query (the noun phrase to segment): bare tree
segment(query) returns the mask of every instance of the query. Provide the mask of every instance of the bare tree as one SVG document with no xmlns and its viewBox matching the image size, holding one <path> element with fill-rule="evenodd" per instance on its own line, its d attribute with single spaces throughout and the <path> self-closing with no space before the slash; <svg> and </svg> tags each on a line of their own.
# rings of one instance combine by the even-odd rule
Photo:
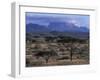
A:
<svg viewBox="0 0 100 80">
<path fill-rule="evenodd" d="M 75 47 L 73 42 L 70 42 L 68 45 L 69 48 L 68 49 L 70 52 L 70 59 L 72 62 L 73 56 L 73 52 L 74 54 Z"/>
<path fill-rule="evenodd" d="M 48 63 L 49 58 L 52 56 L 57 56 L 57 53 L 54 51 L 40 51 L 36 54 L 33 55 L 37 57 L 37 58 L 42 57 L 45 59 L 46 63 Z"/>
</svg>

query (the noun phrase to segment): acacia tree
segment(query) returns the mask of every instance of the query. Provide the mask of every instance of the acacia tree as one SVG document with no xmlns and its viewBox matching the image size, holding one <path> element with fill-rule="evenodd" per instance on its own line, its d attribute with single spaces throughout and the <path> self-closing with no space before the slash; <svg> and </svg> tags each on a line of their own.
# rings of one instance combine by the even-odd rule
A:
<svg viewBox="0 0 100 80">
<path fill-rule="evenodd" d="M 73 54 L 75 49 L 74 43 L 72 42 L 70 42 L 68 46 L 70 48 L 68 49 L 70 52 L 70 60 L 72 61 Z"/>
<path fill-rule="evenodd" d="M 51 56 L 57 56 L 57 53 L 55 51 L 51 50 L 52 51 L 40 51 L 36 54 L 34 56 L 38 57 L 36 58 L 43 57 L 45 60 L 47 64 L 49 59 Z"/>
<path fill-rule="evenodd" d="M 72 62 L 72 59 L 74 52 L 76 48 L 74 45 L 77 41 L 79 43 L 85 41 L 83 40 L 70 37 L 64 37 L 59 40 L 57 41 L 64 44 L 65 43 L 69 43 L 67 46 L 67 47 L 70 52 L 70 59 Z M 80 50 L 79 49 L 79 51 L 80 51 Z M 79 53 L 79 52 L 78 51 L 78 53 Z"/>
</svg>

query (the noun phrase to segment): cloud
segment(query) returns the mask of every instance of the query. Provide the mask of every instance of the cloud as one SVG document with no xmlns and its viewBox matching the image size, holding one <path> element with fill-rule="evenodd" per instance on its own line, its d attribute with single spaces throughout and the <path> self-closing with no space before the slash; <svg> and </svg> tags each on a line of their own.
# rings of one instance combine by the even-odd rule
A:
<svg viewBox="0 0 100 80">
<path fill-rule="evenodd" d="M 79 21 L 72 19 L 73 20 L 68 20 L 67 23 L 69 23 L 73 24 L 78 27 L 81 27 L 81 25 Z"/>
</svg>

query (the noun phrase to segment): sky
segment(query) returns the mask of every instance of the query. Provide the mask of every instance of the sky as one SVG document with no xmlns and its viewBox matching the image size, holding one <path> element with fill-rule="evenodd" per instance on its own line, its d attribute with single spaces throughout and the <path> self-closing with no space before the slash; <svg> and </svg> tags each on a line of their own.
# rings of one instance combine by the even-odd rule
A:
<svg viewBox="0 0 100 80">
<path fill-rule="evenodd" d="M 38 13 L 30 12 L 26 12 L 25 17 L 26 15 L 26 24 L 32 23 L 41 25 L 48 26 L 50 22 L 63 22 L 67 24 L 67 23 L 71 23 L 77 26 L 78 27 L 84 27 L 89 28 L 89 15 L 85 15 L 75 14 L 66 14 L 52 13 Z"/>
</svg>

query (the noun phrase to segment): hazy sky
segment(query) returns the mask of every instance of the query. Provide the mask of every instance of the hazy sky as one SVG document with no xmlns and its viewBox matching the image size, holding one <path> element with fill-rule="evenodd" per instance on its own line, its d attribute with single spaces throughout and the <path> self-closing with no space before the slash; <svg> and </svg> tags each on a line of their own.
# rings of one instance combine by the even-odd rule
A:
<svg viewBox="0 0 100 80">
<path fill-rule="evenodd" d="M 63 22 L 67 24 L 68 23 L 72 23 L 79 27 L 82 27 L 80 26 L 85 27 L 89 28 L 89 15 L 80 15 L 76 14 L 78 15 L 72 14 L 60 14 L 46 13 L 40 13 L 26 12 L 26 24 L 31 23 L 42 25 L 48 26 L 50 22 Z"/>
</svg>

